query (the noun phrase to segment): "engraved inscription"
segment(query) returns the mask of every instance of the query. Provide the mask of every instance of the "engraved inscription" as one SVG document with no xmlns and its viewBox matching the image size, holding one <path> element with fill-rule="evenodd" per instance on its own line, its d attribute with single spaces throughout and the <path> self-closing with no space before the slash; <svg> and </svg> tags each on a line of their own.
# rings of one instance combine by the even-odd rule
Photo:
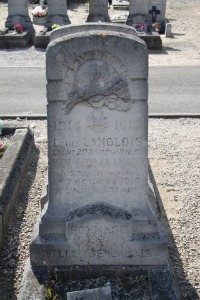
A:
<svg viewBox="0 0 200 300">
<path fill-rule="evenodd" d="M 134 257 L 143 258 L 147 258 L 152 256 L 151 250 L 149 249 L 141 249 L 137 251 L 133 251 L 131 252 L 127 250 L 124 249 L 100 250 L 95 249 L 91 250 L 87 250 L 85 253 L 89 258 L 105 258 L 105 256 L 115 258 L 119 257 L 130 258 L 130 259 Z M 72 258 L 77 259 L 77 258 L 81 260 L 84 253 L 82 250 L 76 249 L 78 250 L 66 250 L 60 249 L 58 250 L 47 250 L 45 251 L 45 255 L 46 259 L 56 260 L 59 259 L 67 259 Z"/>
</svg>

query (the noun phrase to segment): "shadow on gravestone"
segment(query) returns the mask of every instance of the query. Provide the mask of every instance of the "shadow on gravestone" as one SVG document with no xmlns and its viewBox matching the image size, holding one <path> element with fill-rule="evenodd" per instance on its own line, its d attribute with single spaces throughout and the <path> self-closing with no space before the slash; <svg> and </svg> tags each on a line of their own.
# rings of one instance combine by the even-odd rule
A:
<svg viewBox="0 0 200 300">
<path fill-rule="evenodd" d="M 32 268 L 58 267 L 69 272 L 73 269 L 77 275 L 91 270 L 95 271 L 124 272 L 138 269 L 151 270 L 157 270 L 162 274 L 168 272 L 169 276 L 168 265 L 167 244 L 157 212 L 149 199 L 148 190 L 148 142 L 147 137 L 148 111 L 147 106 L 148 54 L 146 44 L 136 37 L 128 34 L 106 30 L 98 32 L 91 29 L 56 39 L 49 46 L 47 52 L 47 64 L 48 132 L 49 179 L 48 184 L 48 206 L 42 217 L 39 227 L 31 244 L 30 253 Z M 169 280 L 165 293 L 170 289 Z"/>
</svg>

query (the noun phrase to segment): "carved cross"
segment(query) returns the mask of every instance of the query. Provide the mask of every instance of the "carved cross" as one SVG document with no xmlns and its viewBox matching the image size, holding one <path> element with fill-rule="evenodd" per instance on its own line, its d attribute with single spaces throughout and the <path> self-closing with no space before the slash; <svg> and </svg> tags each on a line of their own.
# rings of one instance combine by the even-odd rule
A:
<svg viewBox="0 0 200 300">
<path fill-rule="evenodd" d="M 159 14 L 160 14 L 160 10 L 158 10 L 157 11 L 156 6 L 152 6 L 152 8 L 153 9 L 149 10 L 149 14 L 151 14 L 152 18 L 152 23 L 155 23 L 156 21 L 156 15 Z"/>
</svg>

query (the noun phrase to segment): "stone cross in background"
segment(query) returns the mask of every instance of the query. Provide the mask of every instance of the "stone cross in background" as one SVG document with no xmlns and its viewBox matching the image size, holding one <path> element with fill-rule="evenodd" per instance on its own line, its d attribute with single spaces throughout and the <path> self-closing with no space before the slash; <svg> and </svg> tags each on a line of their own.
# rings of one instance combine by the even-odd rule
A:
<svg viewBox="0 0 200 300">
<path fill-rule="evenodd" d="M 5 23 L 6 28 L 13 29 L 14 25 L 19 24 L 20 24 L 24 29 L 33 28 L 33 25 L 31 20 L 29 16 L 28 9 L 28 5 L 27 0 L 8 0 L 8 15 L 7 19 Z"/>
<path fill-rule="evenodd" d="M 48 15 L 46 21 L 44 25 L 49 28 L 54 24 L 62 25 L 66 25 L 71 23 L 67 14 L 67 1 L 65 0 L 48 0 Z"/>
<path fill-rule="evenodd" d="M 47 95 L 48 147 L 49 167 L 48 196 L 49 200 L 47 211 L 43 216 L 39 228 L 39 233 L 31 245 L 31 260 L 32 266 L 56 266 L 66 267 L 80 266 L 82 269 L 93 266 L 105 267 L 112 270 L 112 266 L 160 266 L 167 265 L 167 244 L 161 233 L 156 213 L 149 200 L 148 189 L 148 110 L 147 106 L 148 90 L 147 82 L 148 78 L 148 51 L 145 43 L 134 35 L 126 34 L 124 30 L 120 32 L 120 26 L 109 30 L 108 23 L 103 30 L 103 24 L 96 24 L 90 28 L 86 25 L 82 25 L 81 31 L 61 37 L 49 45 L 47 52 Z"/>
<path fill-rule="evenodd" d="M 152 23 L 155 23 L 156 21 L 156 15 L 159 14 L 160 14 L 160 10 L 158 10 L 157 11 L 156 6 L 152 6 L 152 8 L 153 9 L 149 10 L 149 13 L 152 17 Z"/>
<path fill-rule="evenodd" d="M 108 14 L 108 0 L 89 0 L 89 14 L 87 20 L 87 22 L 100 22 L 98 21 L 105 22 L 110 22 L 110 18 Z"/>
</svg>

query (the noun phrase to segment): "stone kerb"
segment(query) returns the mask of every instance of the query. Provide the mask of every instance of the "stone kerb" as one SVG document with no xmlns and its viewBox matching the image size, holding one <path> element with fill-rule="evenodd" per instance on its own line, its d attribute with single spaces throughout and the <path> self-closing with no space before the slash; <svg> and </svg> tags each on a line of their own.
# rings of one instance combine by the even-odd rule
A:
<svg viewBox="0 0 200 300">
<path fill-rule="evenodd" d="M 51 265 L 58 266 L 121 265 L 158 266 L 167 264 L 166 242 L 160 237 L 155 215 L 151 209 L 148 199 L 148 180 L 147 131 L 148 113 L 147 106 L 148 88 L 147 84 L 148 76 L 148 52 L 145 43 L 135 36 L 105 30 L 101 32 L 85 31 L 53 40 L 48 46 L 46 60 L 47 64 L 48 134 L 49 172 L 48 193 L 49 201 L 47 210 L 43 217 L 39 227 L 39 234 L 31 245 L 31 260 L 32 266 L 40 266 Z"/>
<path fill-rule="evenodd" d="M 120 24 L 116 24 L 100 23 L 101 24 L 93 23 L 88 23 L 83 26 L 84 25 L 68 25 L 60 27 L 52 31 L 50 35 L 50 42 L 55 39 L 58 38 L 60 38 L 70 34 L 74 34 L 83 31 L 93 30 L 103 31 L 101 30 L 106 30 L 118 32 L 126 34 L 130 34 L 136 36 L 138 35 L 136 30 L 132 27 L 129 27 L 125 25 Z"/>
<path fill-rule="evenodd" d="M 20 24 L 24 28 L 26 29 L 33 28 L 33 25 L 28 12 L 28 4 L 27 0 L 17 0 L 19 1 L 13 0 L 8 0 L 8 16 L 5 24 L 6 28 L 13 29 L 13 26 L 16 24 Z"/>
</svg>

